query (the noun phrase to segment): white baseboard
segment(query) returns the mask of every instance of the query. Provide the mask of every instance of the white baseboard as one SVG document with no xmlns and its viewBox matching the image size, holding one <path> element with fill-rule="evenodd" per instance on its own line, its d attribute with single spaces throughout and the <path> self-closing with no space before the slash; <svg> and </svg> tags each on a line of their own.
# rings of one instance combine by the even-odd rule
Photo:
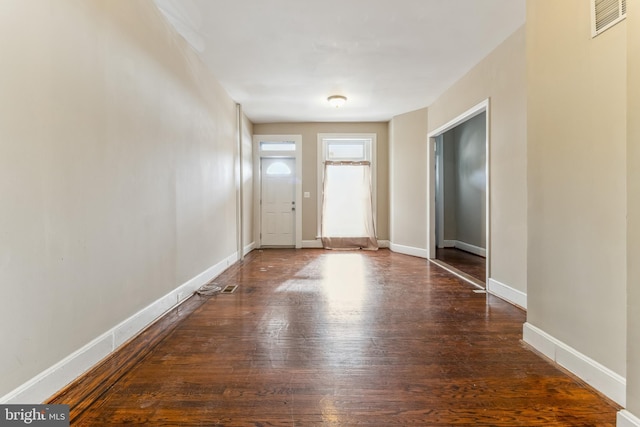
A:
<svg viewBox="0 0 640 427">
<path fill-rule="evenodd" d="M 188 298 L 199 288 L 219 275 L 239 259 L 238 254 L 234 253 L 155 301 L 119 324 L 66 357 L 7 394 L 0 398 L 0 404 L 33 404 L 42 402 L 87 371 L 159 318 L 165 313 Z"/>
<path fill-rule="evenodd" d="M 391 243 L 390 243 L 389 247 L 391 251 L 399 253 L 413 256 L 423 258 L 428 258 L 427 250 L 425 249 L 412 247 Z"/>
<path fill-rule="evenodd" d="M 479 256 L 486 257 L 486 249 L 460 241 L 456 240 L 454 244 L 455 247 L 457 248 L 465 251 Z"/>
<path fill-rule="evenodd" d="M 523 326 L 523 340 L 547 357 L 576 375 L 600 392 L 622 406 L 626 406 L 626 379 L 613 371 L 538 328 L 527 322 Z"/>
<path fill-rule="evenodd" d="M 617 418 L 616 427 L 640 427 L 640 418 L 635 416 L 630 412 L 626 410 L 622 410 L 617 413 Z"/>
<path fill-rule="evenodd" d="M 315 239 L 317 240 L 303 240 L 302 243 L 302 248 L 323 248 L 323 245 L 321 240 L 319 239 Z M 378 240 L 378 244 L 380 248 L 389 248 L 391 243 L 387 240 Z"/>
<path fill-rule="evenodd" d="M 456 240 L 444 240 L 441 247 L 444 248 L 452 248 L 456 247 Z"/>
<path fill-rule="evenodd" d="M 318 239 L 314 239 L 316 240 L 303 240 L 302 243 L 302 248 L 323 248 L 322 240 Z"/>
<path fill-rule="evenodd" d="M 255 242 L 253 242 L 248 245 L 247 245 L 243 248 L 243 252 L 245 256 L 246 255 L 255 249 L 256 245 Z"/>
<path fill-rule="evenodd" d="M 520 307 L 526 310 L 527 308 L 527 294 L 511 287 L 489 277 L 487 285 L 487 291 L 492 294 L 496 296 Z"/>
</svg>

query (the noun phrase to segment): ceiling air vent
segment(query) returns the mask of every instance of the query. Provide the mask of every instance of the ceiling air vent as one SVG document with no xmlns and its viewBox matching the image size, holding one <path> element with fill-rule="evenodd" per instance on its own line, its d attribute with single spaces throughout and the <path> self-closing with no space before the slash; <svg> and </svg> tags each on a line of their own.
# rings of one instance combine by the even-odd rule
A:
<svg viewBox="0 0 640 427">
<path fill-rule="evenodd" d="M 592 6 L 592 36 L 594 37 L 598 35 L 624 19 L 626 16 L 626 4 L 627 0 L 591 0 Z"/>
</svg>

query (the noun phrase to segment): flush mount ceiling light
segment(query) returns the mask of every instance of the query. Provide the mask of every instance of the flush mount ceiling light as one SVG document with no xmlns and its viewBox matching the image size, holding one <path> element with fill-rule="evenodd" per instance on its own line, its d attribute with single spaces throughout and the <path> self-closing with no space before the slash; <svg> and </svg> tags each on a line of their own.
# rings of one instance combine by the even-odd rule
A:
<svg viewBox="0 0 640 427">
<path fill-rule="evenodd" d="M 339 95 L 332 95 L 327 98 L 327 100 L 333 107 L 337 108 L 341 107 L 346 103 L 347 99 L 345 96 Z"/>
</svg>

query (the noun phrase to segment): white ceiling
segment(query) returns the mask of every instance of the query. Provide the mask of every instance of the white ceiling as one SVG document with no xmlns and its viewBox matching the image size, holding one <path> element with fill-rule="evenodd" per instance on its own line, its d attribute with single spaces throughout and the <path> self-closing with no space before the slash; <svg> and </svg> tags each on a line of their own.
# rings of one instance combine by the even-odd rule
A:
<svg viewBox="0 0 640 427">
<path fill-rule="evenodd" d="M 243 112 L 255 123 L 315 121 L 386 121 L 397 115 L 427 106 L 525 22 L 525 0 L 154 0 L 161 11 L 198 53 L 231 97 L 243 106 Z M 333 93 L 348 97 L 347 105 L 339 109 L 329 106 L 326 100 Z"/>
</svg>

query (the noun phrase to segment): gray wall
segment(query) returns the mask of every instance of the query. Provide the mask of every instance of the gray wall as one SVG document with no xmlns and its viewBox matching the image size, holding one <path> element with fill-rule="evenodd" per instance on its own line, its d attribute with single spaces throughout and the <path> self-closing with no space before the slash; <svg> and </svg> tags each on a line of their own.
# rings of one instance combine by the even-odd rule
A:
<svg viewBox="0 0 640 427">
<path fill-rule="evenodd" d="M 443 135 L 443 154 L 444 236 L 444 240 L 455 240 L 486 249 L 486 114 L 482 113 L 463 123 Z"/>
<path fill-rule="evenodd" d="M 442 156 L 442 180 L 440 184 L 442 186 L 443 220 L 443 234 L 444 240 L 457 240 L 457 210 L 456 208 L 458 195 L 457 194 L 457 146 L 454 133 L 451 131 L 446 133 L 440 138 L 441 142 L 441 147 L 439 147 L 439 152 Z"/>
</svg>

